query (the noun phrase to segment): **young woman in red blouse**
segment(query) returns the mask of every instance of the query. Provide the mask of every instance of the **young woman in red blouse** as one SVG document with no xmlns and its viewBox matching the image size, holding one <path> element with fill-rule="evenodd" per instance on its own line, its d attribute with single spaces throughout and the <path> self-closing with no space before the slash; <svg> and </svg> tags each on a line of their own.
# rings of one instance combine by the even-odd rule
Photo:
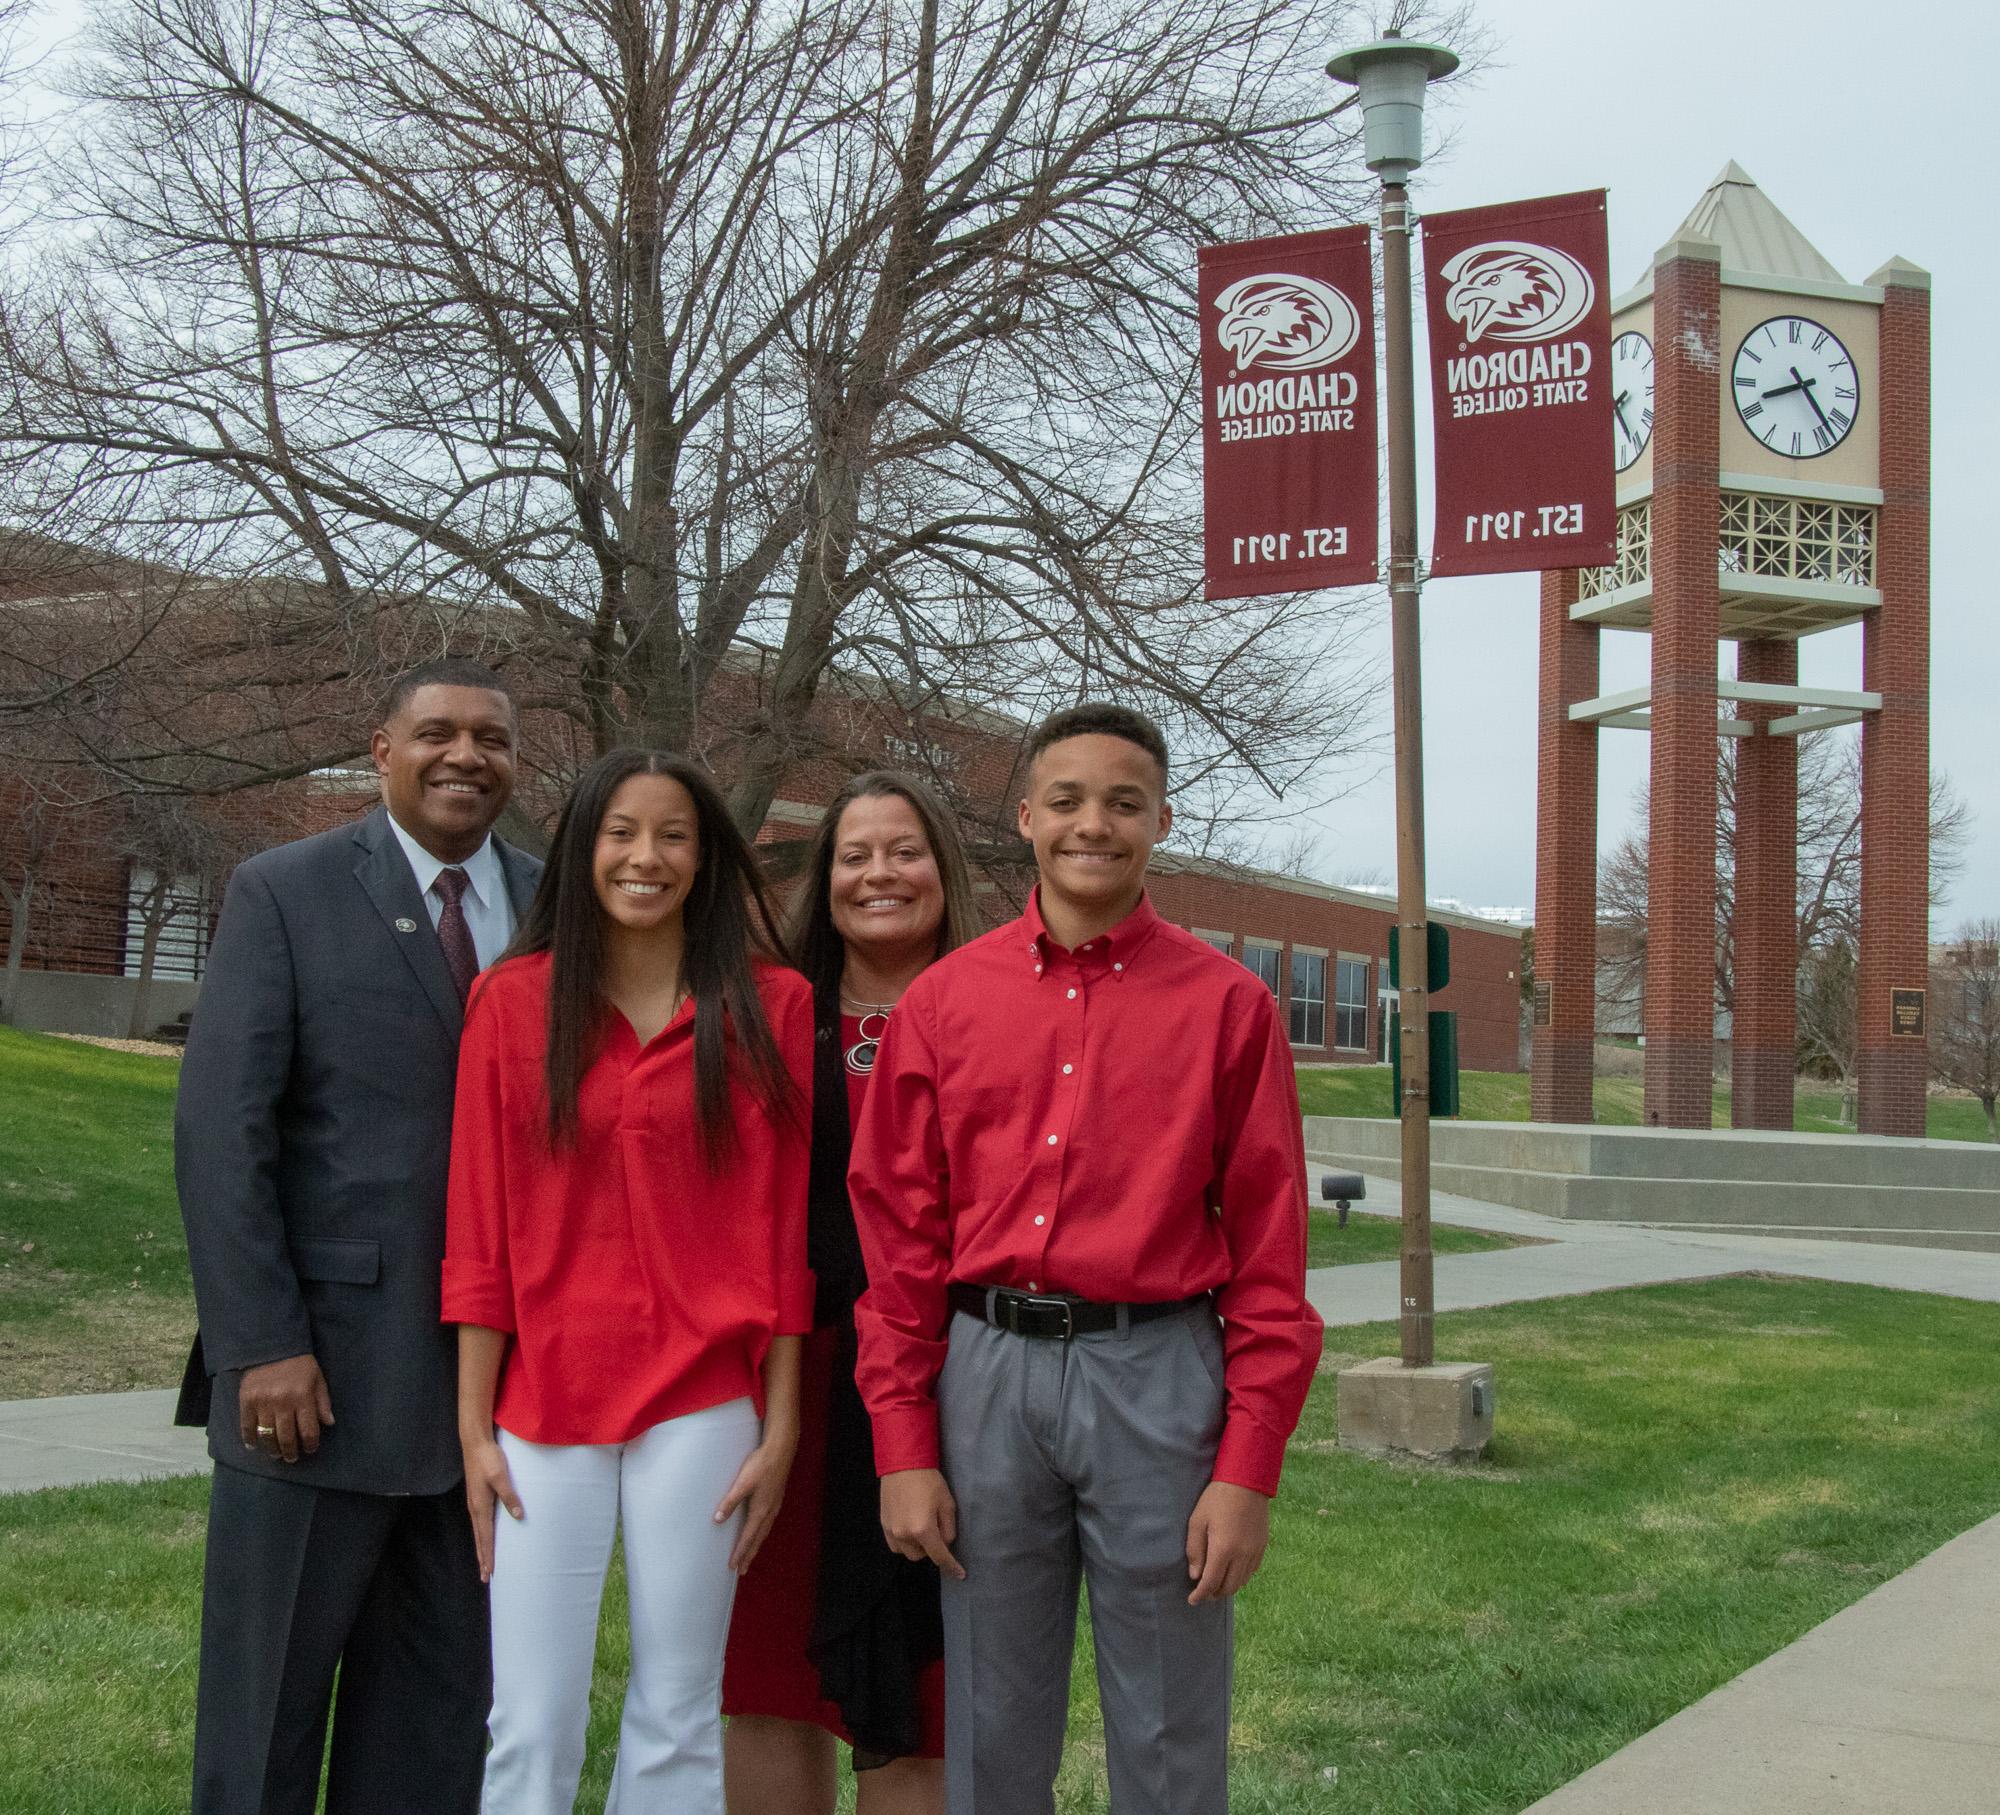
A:
<svg viewBox="0 0 2000 1815">
<path fill-rule="evenodd" d="M 837 1739 L 852 1746 L 859 1815 L 943 1815 L 943 1679 L 936 1568 L 894 1556 L 883 1539 L 868 1422 L 854 1383 L 854 1302 L 865 1284 L 846 1186 L 850 1116 L 859 1112 L 876 1046 L 906 985 L 932 961 L 979 930 L 962 848 L 950 819 L 921 782 L 879 770 L 854 778 L 823 816 L 790 919 L 791 945 L 814 989 L 817 1030 L 809 1251 L 817 1282 L 817 1310 L 802 1358 L 802 1438 L 783 1509 L 736 1599 L 724 1677 L 726 1782 L 730 1815 L 831 1815 L 836 1803 Z"/>
<path fill-rule="evenodd" d="M 631 1666 L 609 1812 L 722 1815 L 719 1680 L 734 1585 L 770 1531 L 798 1443 L 798 1350 L 814 1309 L 805 1237 L 812 995 L 802 978 L 773 961 L 779 946 L 750 855 L 710 782 L 681 758 L 628 750 L 604 758 L 583 775 L 561 817 L 544 880 L 508 955 L 474 989 L 460 1054 L 442 1314 L 460 1327 L 460 1420 L 467 1494 L 482 1570 L 491 1583 L 495 1685 L 484 1806 L 509 1815 L 569 1815 L 582 1769 L 599 1603 L 613 1539 L 623 1526 L 631 1628 Z"/>
</svg>

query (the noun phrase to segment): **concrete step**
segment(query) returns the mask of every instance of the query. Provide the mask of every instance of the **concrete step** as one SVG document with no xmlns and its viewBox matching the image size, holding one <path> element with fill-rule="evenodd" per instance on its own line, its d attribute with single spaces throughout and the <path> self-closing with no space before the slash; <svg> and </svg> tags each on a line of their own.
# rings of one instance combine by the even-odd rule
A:
<svg viewBox="0 0 2000 1815">
<path fill-rule="evenodd" d="M 1908 1243 L 1913 1245 L 2000 1250 L 2000 1192 L 1910 1185 L 1834 1184 L 1773 1179 L 1589 1176 L 1512 1166 L 1453 1164 L 1434 1147 L 1431 1177 L 1434 1189 L 1568 1220 L 1632 1222 L 1665 1227 Z M 1308 1166 L 1359 1170 L 1390 1181 L 1401 1179 L 1400 1158 L 1335 1148 L 1308 1131 Z"/>
<path fill-rule="evenodd" d="M 2000 1254 L 2000 1231 L 1825 1228 L 1795 1225 L 1756 1225 L 1744 1223 L 1707 1224 L 1684 1222 L 1672 1225 L 1675 1232 L 1792 1239 L 1814 1239 L 1915 1247 L 1973 1253 Z"/>
<path fill-rule="evenodd" d="M 1745 1130 L 1681 1130 L 1445 1120 L 1432 1124 L 1433 1162 L 1602 1177 L 1757 1181 L 1781 1179 L 1800 1184 L 1919 1186 L 2000 1192 L 2000 1146 L 1982 1143 Z M 1398 1124 L 1390 1118 L 1304 1118 L 1307 1143 L 1358 1155 L 1394 1159 L 1401 1145 Z"/>
</svg>

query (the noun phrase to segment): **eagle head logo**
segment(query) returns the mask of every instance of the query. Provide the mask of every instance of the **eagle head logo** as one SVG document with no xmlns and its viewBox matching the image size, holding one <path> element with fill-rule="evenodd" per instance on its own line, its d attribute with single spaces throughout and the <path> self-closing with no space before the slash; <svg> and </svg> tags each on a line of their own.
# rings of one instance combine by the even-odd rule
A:
<svg viewBox="0 0 2000 1815">
<path fill-rule="evenodd" d="M 1551 339 L 1568 331 L 1587 315 L 1594 300 L 1594 284 L 1587 270 L 1574 258 L 1554 248 L 1523 242 L 1498 241 L 1467 248 L 1448 259 L 1441 268 L 1447 315 L 1464 326 L 1468 346 L 1484 338 L 1505 342 L 1524 342 Z"/>
<path fill-rule="evenodd" d="M 1340 290 L 1322 281 L 1289 274 L 1269 273 L 1239 279 L 1222 290 L 1213 300 L 1220 316 L 1216 331 L 1220 344 L 1232 354 L 1238 372 L 1257 366 L 1283 373 L 1333 365 L 1351 350 L 1360 336 L 1359 312 Z"/>
</svg>

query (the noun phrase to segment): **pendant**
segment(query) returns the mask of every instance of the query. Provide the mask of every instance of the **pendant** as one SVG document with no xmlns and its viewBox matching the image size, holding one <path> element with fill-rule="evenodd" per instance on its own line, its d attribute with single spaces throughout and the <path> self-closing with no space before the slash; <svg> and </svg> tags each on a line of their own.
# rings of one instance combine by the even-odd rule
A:
<svg viewBox="0 0 2000 1815">
<path fill-rule="evenodd" d="M 888 1017 L 886 1012 L 876 1011 L 860 1017 L 858 1028 L 861 1038 L 845 1051 L 845 1062 L 848 1070 L 856 1076 L 867 1076 L 872 1072 L 882 1036 L 886 1031 Z M 872 1020 L 879 1024 L 872 1032 L 867 1023 Z"/>
</svg>

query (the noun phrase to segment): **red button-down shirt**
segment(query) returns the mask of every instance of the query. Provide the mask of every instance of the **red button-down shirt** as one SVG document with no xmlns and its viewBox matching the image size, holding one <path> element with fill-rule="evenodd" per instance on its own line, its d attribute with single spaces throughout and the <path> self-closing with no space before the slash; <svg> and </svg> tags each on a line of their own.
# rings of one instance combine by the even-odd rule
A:
<svg viewBox="0 0 2000 1815">
<path fill-rule="evenodd" d="M 1212 1291 L 1225 1328 L 1227 1415 L 1213 1477 L 1272 1494 L 1321 1349 L 1322 1322 L 1304 1298 L 1306 1180 L 1295 1072 L 1269 989 L 1245 968 L 1156 916 L 1146 899 L 1116 927 L 1068 952 L 1046 934 L 1035 899 L 1024 917 L 950 954 L 915 979 L 893 1012 L 857 1126 L 849 1183 L 871 1285 L 858 1306 L 860 1388 L 872 1415 L 879 1472 L 938 1465 L 936 1378 L 944 1360 L 949 1282 L 998 1285 L 1109 1302 L 1165 1302 Z"/>
<path fill-rule="evenodd" d="M 773 1335 L 806 1333 L 812 1326 L 813 1282 L 804 1257 L 809 1117 L 776 1126 L 744 1086 L 732 1086 L 737 1149 L 717 1173 L 706 1170 L 696 1138 L 692 1003 L 643 1048 L 623 1014 L 611 1013 L 598 1052 L 579 1082 L 576 1144 L 550 1153 L 543 1094 L 548 956 L 538 953 L 505 963 L 481 979 L 468 1013 L 460 1052 L 448 1202 L 442 1317 L 513 1333 L 496 1397 L 495 1423 L 526 1440 L 549 1444 L 620 1443 L 666 1419 L 749 1395 L 762 1410 L 761 1366 Z M 785 1065 L 810 1102 L 813 1034 L 811 988 L 795 972 L 760 966 L 755 983 Z"/>
</svg>

